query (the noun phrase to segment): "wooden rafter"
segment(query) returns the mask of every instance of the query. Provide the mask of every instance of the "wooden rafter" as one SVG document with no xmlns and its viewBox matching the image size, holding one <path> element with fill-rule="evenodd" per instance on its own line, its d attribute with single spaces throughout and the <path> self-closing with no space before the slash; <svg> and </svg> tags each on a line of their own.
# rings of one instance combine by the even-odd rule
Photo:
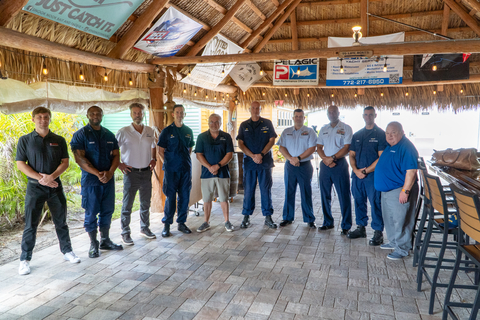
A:
<svg viewBox="0 0 480 320">
<path fill-rule="evenodd" d="M 453 11 L 473 30 L 476 34 L 480 36 L 480 27 L 478 24 L 478 20 L 477 20 L 469 15 L 460 5 L 453 0 L 444 0 L 444 4 L 445 2 L 451 9 Z M 465 52 L 469 52 L 467 51 L 462 51 Z"/>
<path fill-rule="evenodd" d="M 266 17 L 263 13 L 251 0 L 247 0 L 246 4 L 250 7 L 251 10 L 255 12 L 255 13 L 260 19 L 264 21 L 266 18 Z"/>
<path fill-rule="evenodd" d="M 191 19 L 196 22 L 202 25 L 202 29 L 209 31 L 211 30 L 211 27 L 206 23 L 194 17 L 190 14 L 177 6 L 173 4 L 169 3 L 167 3 L 166 7 L 172 7 L 176 9 L 178 11 Z"/>
<path fill-rule="evenodd" d="M 227 9 L 215 1 L 213 0 L 204 0 L 204 2 L 205 2 L 211 6 L 220 13 L 225 15 L 228 11 Z M 252 29 L 248 27 L 245 23 L 241 22 L 238 18 L 234 17 L 232 17 L 231 20 L 233 22 L 242 29 L 248 33 L 252 33 Z"/>
<path fill-rule="evenodd" d="M 368 1 L 370 0 L 361 0 L 360 5 L 360 25 L 365 36 L 368 36 L 368 30 L 369 32 L 368 23 L 368 18 L 367 14 L 368 8 Z"/>
<path fill-rule="evenodd" d="M 225 63 L 236 62 L 259 61 L 268 61 L 277 59 L 281 59 L 285 60 L 290 59 L 327 58 L 337 57 L 340 51 L 358 51 L 359 47 L 330 48 L 315 49 L 292 51 L 280 51 L 256 53 L 209 56 L 172 57 L 158 58 L 148 61 L 154 64 L 186 64 L 209 63 Z M 438 53 L 452 53 L 465 52 L 476 53 L 480 52 L 480 40 L 474 39 L 466 40 L 453 40 L 425 41 L 402 43 L 388 43 L 365 45 L 361 46 L 362 51 L 372 51 L 375 56 L 387 55 L 407 55 L 424 54 L 433 52 Z"/>
<path fill-rule="evenodd" d="M 2 0 L 4 1 L 0 1 L 0 26 L 5 26 L 15 15 L 19 13 L 24 6 L 28 3 L 28 0 Z"/>
<path fill-rule="evenodd" d="M 464 0 L 464 2 L 468 4 L 468 5 L 473 8 L 472 9 L 478 12 L 480 12 L 480 3 L 475 0 Z"/>
<path fill-rule="evenodd" d="M 312 7 L 319 6 L 338 5 L 343 5 L 356 4 L 361 2 L 363 0 L 337 0 L 323 1 L 319 0 L 321 1 L 314 1 L 301 3 L 298 7 Z M 369 2 L 382 2 L 386 0 L 384 0 L 369 0 Z"/>
<path fill-rule="evenodd" d="M 441 34 L 447 37 L 448 29 L 450 14 L 450 9 L 447 4 L 444 4 L 444 6 L 442 22 Z"/>
<path fill-rule="evenodd" d="M 256 53 L 260 52 L 267 43 L 268 41 L 283 23 L 291 14 L 300 2 L 302 0 L 294 0 L 286 10 L 282 16 L 280 16 L 278 20 L 277 20 L 272 28 L 268 30 L 264 37 L 255 47 L 252 51 Z"/>
<path fill-rule="evenodd" d="M 292 50 L 297 50 L 299 49 L 298 40 L 298 36 L 296 20 L 296 10 L 294 10 L 290 16 L 291 25 L 292 41 Z"/>
</svg>

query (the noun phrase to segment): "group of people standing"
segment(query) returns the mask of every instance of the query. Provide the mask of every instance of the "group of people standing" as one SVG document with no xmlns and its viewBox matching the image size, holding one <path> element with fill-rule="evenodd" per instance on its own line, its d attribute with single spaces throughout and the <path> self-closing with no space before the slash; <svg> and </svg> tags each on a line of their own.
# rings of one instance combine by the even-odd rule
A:
<svg viewBox="0 0 480 320">
<path fill-rule="evenodd" d="M 332 105 L 327 111 L 330 123 L 321 128 L 318 137 L 312 128 L 304 126 L 305 117 L 302 109 L 296 109 L 293 113 L 294 127 L 286 128 L 277 143 L 279 150 L 287 160 L 285 167 L 285 200 L 280 227 L 294 223 L 296 189 L 298 184 L 301 194 L 303 221 L 311 228 L 316 228 L 311 185 L 313 170 L 311 160 L 316 150 L 322 160 L 319 175 L 324 222 L 318 229 L 322 231 L 334 228 L 334 220 L 331 212 L 332 184 L 336 188 L 342 213 L 341 234 L 351 238 L 365 238 L 367 222 L 367 198 L 371 203 L 373 236 L 369 244 L 394 251 L 387 258 L 398 260 L 409 254 L 411 233 L 414 222 L 413 212 L 418 191 L 416 175 L 418 153 L 412 143 L 405 137 L 400 123 L 392 122 L 387 127 L 386 133 L 375 124 L 375 110 L 371 106 L 364 109 L 365 128 L 352 135 L 352 128 L 339 120 L 339 109 Z M 150 240 L 157 237 L 150 229 L 150 203 L 152 192 L 152 174 L 158 158 L 163 162 L 163 191 L 165 197 L 162 238 L 170 236 L 175 213 L 178 231 L 187 234 L 192 233 L 186 224 L 192 179 L 191 153 L 195 144 L 192 130 L 183 123 L 185 108 L 181 105 L 174 105 L 172 114 L 174 122 L 162 130 L 157 140 L 153 129 L 143 124 L 145 106 L 135 103 L 130 106 L 132 123 L 118 131 L 116 135 L 100 125 L 103 118 L 103 110 L 95 105 L 87 110 L 88 124 L 75 132 L 70 143 L 76 162 L 82 170 L 81 187 L 82 207 L 85 211 L 84 227 L 90 238 L 89 258 L 99 257 L 101 250 L 122 250 L 123 246 L 112 241 L 109 232 L 115 205 L 114 173 L 117 168 L 124 174 L 123 201 L 121 212 L 122 244 L 134 245 L 129 225 L 135 196 L 139 191 L 140 211 L 140 234 Z M 64 258 L 72 263 L 79 263 L 80 259 L 72 250 L 66 218 L 67 211 L 66 200 L 59 177 L 69 166 L 69 156 L 65 139 L 49 130 L 51 111 L 39 106 L 32 113 L 35 130 L 19 139 L 16 158 L 18 169 L 28 176 L 28 182 L 25 200 L 25 227 L 22 239 L 19 274 L 29 274 L 36 233 L 45 201 L 49 207 Z M 278 226 L 272 219 L 273 209 L 271 192 L 273 160 L 272 151 L 277 135 L 271 121 L 260 116 L 261 104 L 255 100 L 250 107 L 251 118 L 240 124 L 237 138 L 239 148 L 244 152 L 243 171 L 244 195 L 241 228 L 248 228 L 255 208 L 255 190 L 258 181 L 261 197 L 261 209 L 267 227 L 274 229 Z M 209 229 L 213 198 L 218 197 L 224 216 L 226 231 L 233 231 L 234 227 L 229 220 L 229 204 L 230 176 L 228 165 L 234 154 L 232 136 L 220 130 L 222 117 L 213 113 L 208 120 L 209 129 L 198 136 L 195 151 L 196 157 L 202 166 L 201 188 L 204 205 L 205 220 L 196 232 L 203 232 Z M 357 229 L 350 232 L 352 224 L 349 167 L 345 157 L 349 154 L 352 171 L 352 191 L 354 198 Z M 383 245 L 383 231 L 384 225 L 390 242 Z M 97 229 L 100 233 L 100 242 L 97 238 Z"/>
</svg>

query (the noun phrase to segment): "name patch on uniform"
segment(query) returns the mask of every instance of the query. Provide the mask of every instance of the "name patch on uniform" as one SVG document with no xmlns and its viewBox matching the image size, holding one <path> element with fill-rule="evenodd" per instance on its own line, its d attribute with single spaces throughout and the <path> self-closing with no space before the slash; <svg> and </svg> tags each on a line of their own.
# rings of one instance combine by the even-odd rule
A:
<svg viewBox="0 0 480 320">
<path fill-rule="evenodd" d="M 148 134 L 146 134 L 146 137 L 152 137 L 152 135 Z"/>
<path fill-rule="evenodd" d="M 89 144 L 96 144 L 94 143 L 96 142 L 93 141 L 89 142 Z"/>
<path fill-rule="evenodd" d="M 345 130 L 343 129 L 338 129 L 337 132 L 337 134 L 344 135 L 345 134 Z"/>
<path fill-rule="evenodd" d="M 371 142 L 377 142 L 379 141 L 375 138 L 372 138 L 368 141 Z"/>
<path fill-rule="evenodd" d="M 58 143 L 50 143 L 50 146 L 58 146 Z"/>
<path fill-rule="evenodd" d="M 328 132 L 324 132 L 323 135 L 328 135 L 329 133 Z"/>
<path fill-rule="evenodd" d="M 285 135 L 292 136 L 293 136 L 293 133 L 288 134 L 288 133 Z"/>
<path fill-rule="evenodd" d="M 106 141 L 108 142 L 106 143 L 113 144 L 113 141 Z"/>
<path fill-rule="evenodd" d="M 220 137 L 219 141 L 220 140 L 222 141 L 226 140 L 225 137 Z"/>
<path fill-rule="evenodd" d="M 390 150 L 390 152 L 396 153 L 396 151 L 394 150 Z"/>
<path fill-rule="evenodd" d="M 261 130 L 268 130 L 270 129 L 266 126 L 265 125 L 262 129 L 261 127 Z"/>
</svg>

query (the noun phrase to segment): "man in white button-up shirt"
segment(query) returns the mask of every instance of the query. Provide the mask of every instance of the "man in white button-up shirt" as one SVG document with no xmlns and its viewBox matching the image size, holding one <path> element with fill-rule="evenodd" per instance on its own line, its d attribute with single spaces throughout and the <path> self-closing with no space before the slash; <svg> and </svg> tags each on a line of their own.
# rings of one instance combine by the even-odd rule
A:
<svg viewBox="0 0 480 320">
<path fill-rule="evenodd" d="M 157 237 L 149 230 L 149 215 L 152 187 L 151 179 L 152 175 L 152 171 L 156 164 L 156 143 L 153 129 L 143 124 L 144 112 L 144 106 L 138 103 L 134 103 L 130 106 L 131 116 L 133 121 L 131 125 L 121 128 L 116 135 L 121 153 L 121 162 L 118 167 L 124 174 L 124 178 L 123 203 L 121 213 L 122 242 L 127 245 L 133 245 L 134 243 L 130 235 L 130 225 L 132 207 L 137 191 L 140 193 L 140 223 L 141 229 L 140 234 L 152 240 Z"/>
<path fill-rule="evenodd" d="M 340 113 L 337 106 L 330 106 L 327 110 L 328 116 L 330 123 L 323 126 L 320 131 L 317 140 L 317 151 L 322 161 L 320 167 L 320 175 L 319 175 L 322 206 L 324 221 L 319 230 L 326 230 L 334 228 L 334 220 L 331 211 L 331 199 L 332 183 L 335 187 L 339 199 L 342 217 L 341 227 L 342 229 L 341 234 L 346 236 L 352 225 L 351 199 L 350 192 L 350 181 L 348 168 L 348 164 L 345 157 L 348 153 L 353 134 L 352 128 L 339 120 Z"/>
</svg>

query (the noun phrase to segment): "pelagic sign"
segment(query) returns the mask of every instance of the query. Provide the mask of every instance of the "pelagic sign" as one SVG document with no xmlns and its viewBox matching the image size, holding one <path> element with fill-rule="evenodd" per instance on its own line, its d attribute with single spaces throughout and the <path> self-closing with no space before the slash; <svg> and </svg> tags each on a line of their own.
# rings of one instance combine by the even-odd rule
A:
<svg viewBox="0 0 480 320">
<path fill-rule="evenodd" d="M 301 84 L 308 85 L 318 85 L 318 58 L 313 58 L 311 59 L 283 60 L 275 60 L 274 67 L 274 74 L 273 85 L 297 85 Z"/>
<path fill-rule="evenodd" d="M 109 39 L 126 20 L 145 0 L 43 0 L 30 0 L 22 9 L 45 18 L 91 34 L 98 36 L 102 38 Z"/>
</svg>

